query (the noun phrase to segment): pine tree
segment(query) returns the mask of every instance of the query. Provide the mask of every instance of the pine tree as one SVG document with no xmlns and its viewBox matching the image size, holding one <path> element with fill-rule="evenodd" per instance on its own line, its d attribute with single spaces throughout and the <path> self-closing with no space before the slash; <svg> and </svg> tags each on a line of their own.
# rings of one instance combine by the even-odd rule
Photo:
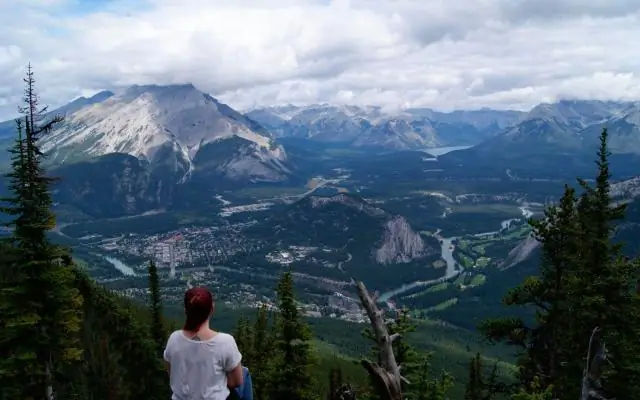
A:
<svg viewBox="0 0 640 400">
<path fill-rule="evenodd" d="M 344 382 L 342 374 L 342 371 L 340 367 L 331 367 L 329 371 L 329 392 L 326 400 L 340 400 L 338 396 L 339 396 L 339 390 L 342 386 Z"/>
<path fill-rule="evenodd" d="M 148 265 L 149 285 L 150 305 L 149 305 L 151 317 L 150 333 L 155 342 L 157 354 L 160 355 L 163 353 L 164 347 L 166 340 L 166 333 L 163 320 L 163 311 L 160 289 L 160 284 L 158 272 L 155 262 L 151 260 Z"/>
<path fill-rule="evenodd" d="M 469 378 L 465 390 L 465 400 L 490 400 L 498 393 L 506 391 L 503 386 L 497 381 L 498 377 L 498 368 L 497 364 L 494 364 L 488 377 L 485 377 L 485 368 L 481 353 L 477 353 L 470 361 L 469 366 Z"/>
<path fill-rule="evenodd" d="M 479 352 L 470 360 L 469 371 L 469 379 L 465 391 L 465 395 L 464 400 L 483 400 L 484 388 L 482 377 L 482 370 L 483 366 L 481 357 Z"/>
<path fill-rule="evenodd" d="M 431 375 L 431 363 L 430 365 L 431 354 L 427 354 L 422 357 L 422 364 L 416 379 L 413 384 L 412 395 L 408 399 L 423 400 L 444 400 L 448 399 L 447 394 L 449 390 L 453 387 L 454 383 L 453 377 L 447 371 L 441 371 L 439 376 L 433 377 Z"/>
<path fill-rule="evenodd" d="M 249 321 L 244 315 L 241 315 L 236 325 L 233 335 L 240 351 L 243 356 L 242 363 L 251 370 L 254 366 L 253 357 L 254 350 L 253 341 L 253 331 Z"/>
<path fill-rule="evenodd" d="M 279 282 L 277 289 L 277 296 L 279 312 L 276 319 L 276 328 L 275 347 L 278 352 L 274 370 L 274 386 L 270 398 L 275 399 L 303 400 L 319 398 L 315 390 L 313 372 L 315 361 L 311 345 L 312 334 L 310 328 L 302 319 L 298 310 L 294 295 L 292 272 L 285 272 Z"/>
<path fill-rule="evenodd" d="M 0 352 L 3 356 L 0 362 L 0 386 L 4 394 L 10 392 L 12 388 L 18 388 L 21 399 L 39 399 L 52 398 L 56 385 L 64 386 L 68 368 L 81 359 L 82 351 L 79 345 L 79 332 L 81 324 L 82 298 L 73 286 L 73 265 L 66 251 L 50 243 L 46 235 L 55 225 L 49 188 L 53 179 L 46 176 L 42 164 L 43 155 L 38 146 L 38 140 L 51 131 L 61 118 L 55 117 L 43 123 L 47 107 L 39 108 L 33 73 L 29 64 L 25 81 L 25 106 L 19 110 L 24 114 L 23 122 L 17 123 L 17 138 L 12 153 L 12 172 L 8 175 L 12 197 L 2 200 L 7 205 L 0 210 L 14 218 L 8 226 L 14 227 L 12 241 L 17 251 L 15 260 L 10 266 L 10 279 L 1 283 L 0 294 L 4 324 L 0 337 Z"/>
<path fill-rule="evenodd" d="M 270 314 L 266 306 L 263 305 L 259 308 L 257 317 L 253 327 L 253 365 L 251 371 L 253 378 L 253 385 L 256 400 L 266 400 L 273 385 L 273 371 L 275 355 L 274 344 L 274 337 L 270 328 Z"/>
<path fill-rule="evenodd" d="M 490 339 L 505 341 L 520 347 L 519 376 L 524 391 L 531 391 L 534 387 L 545 394 L 548 388 L 555 397 L 578 398 L 582 373 L 590 333 L 596 327 L 600 327 L 613 357 L 616 361 L 607 378 L 619 396 L 627 397 L 639 392 L 640 372 L 640 350 L 636 340 L 640 329 L 640 312 L 638 296 L 631 290 L 639 273 L 639 263 L 626 260 L 621 255 L 621 245 L 613 244 L 611 238 L 615 228 L 614 222 L 622 217 L 625 207 L 613 204 L 610 195 L 607 135 L 606 128 L 601 135 L 597 162 L 598 170 L 595 187 L 579 179 L 583 191 L 577 199 L 573 189 L 567 187 L 558 207 L 551 207 L 546 210 L 544 219 L 530 222 L 536 237 L 542 244 L 542 263 L 539 277 L 530 277 L 508 294 L 504 302 L 509 305 L 528 305 L 536 308 L 535 326 L 526 326 L 522 320 L 506 318 L 485 322 L 481 327 Z"/>
</svg>

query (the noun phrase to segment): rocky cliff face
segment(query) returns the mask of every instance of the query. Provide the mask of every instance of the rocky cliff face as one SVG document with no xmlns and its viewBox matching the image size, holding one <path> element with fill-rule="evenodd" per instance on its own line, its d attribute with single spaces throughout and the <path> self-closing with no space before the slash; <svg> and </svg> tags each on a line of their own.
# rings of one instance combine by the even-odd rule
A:
<svg viewBox="0 0 640 400">
<path fill-rule="evenodd" d="M 533 236 L 526 237 L 526 239 L 522 241 L 508 253 L 507 257 L 504 261 L 500 266 L 502 270 L 510 268 L 528 259 L 533 253 L 536 249 L 540 247 L 540 242 L 536 240 Z"/>
<path fill-rule="evenodd" d="M 372 205 L 363 199 L 348 194 L 340 194 L 329 197 L 310 197 L 309 201 L 313 208 L 321 208 L 330 205 L 342 205 L 370 217 L 370 229 L 381 233 L 377 238 L 376 242 L 371 244 L 371 254 L 377 263 L 384 264 L 406 263 L 418 258 L 436 253 L 436 249 L 427 245 L 419 233 L 415 232 L 405 218 L 399 215 L 393 215 L 378 207 Z M 350 228 L 345 225 L 346 230 Z"/>
<path fill-rule="evenodd" d="M 412 261 L 414 259 L 422 257 L 426 255 L 434 253 L 434 249 L 427 247 L 424 242 L 419 233 L 415 232 L 404 218 L 400 216 L 396 216 L 386 222 L 383 240 L 379 248 L 375 249 L 373 253 L 376 261 L 381 264 L 404 263 Z"/>
</svg>

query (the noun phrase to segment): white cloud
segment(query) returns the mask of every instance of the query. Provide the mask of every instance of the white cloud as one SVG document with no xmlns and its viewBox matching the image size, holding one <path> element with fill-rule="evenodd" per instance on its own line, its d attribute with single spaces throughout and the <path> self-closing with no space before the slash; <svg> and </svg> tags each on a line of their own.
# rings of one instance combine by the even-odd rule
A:
<svg viewBox="0 0 640 400">
<path fill-rule="evenodd" d="M 640 47 L 634 43 L 640 35 L 640 0 L 216 0 L 104 0 L 90 3 L 77 0 L 33 0 L 21 2 L 0 1 L 0 117 L 11 117 L 21 94 L 21 75 L 28 60 L 33 63 L 43 99 L 54 107 L 86 92 L 122 85 L 154 83 L 161 84 L 189 82 L 238 108 L 281 103 L 330 102 L 389 106 L 425 106 L 443 109 L 487 107 L 526 108 L 546 99 L 567 98 L 640 99 Z"/>
</svg>

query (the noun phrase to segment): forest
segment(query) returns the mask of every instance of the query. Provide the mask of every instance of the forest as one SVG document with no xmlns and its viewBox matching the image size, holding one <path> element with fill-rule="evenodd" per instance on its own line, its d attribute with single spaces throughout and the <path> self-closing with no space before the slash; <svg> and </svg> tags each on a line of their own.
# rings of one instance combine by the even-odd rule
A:
<svg viewBox="0 0 640 400">
<path fill-rule="evenodd" d="M 606 128 L 602 131 L 596 162 L 597 168 L 594 184 L 578 178 L 580 193 L 567 184 L 558 204 L 547 208 L 543 218 L 529 221 L 536 239 L 543 245 L 538 274 L 523 278 L 503 299 L 504 308 L 527 306 L 535 317 L 524 319 L 506 316 L 484 321 L 477 327 L 488 341 L 510 345 L 517 354 L 515 376 L 506 376 L 480 354 L 469 360 L 468 379 L 455 381 L 448 371 L 431 368 L 431 354 L 419 350 L 406 338 L 416 327 L 408 309 L 386 317 L 362 283 L 358 285 L 360 298 L 372 325 L 363 333 L 371 342 L 371 349 L 356 357 L 328 360 L 306 319 L 298 311 L 291 272 L 285 272 L 277 284 L 277 313 L 264 308 L 239 320 L 232 332 L 253 378 L 254 399 L 263 400 L 336 400 L 340 399 L 423 400 L 463 399 L 468 400 L 635 399 L 640 392 L 640 261 L 622 256 L 620 245 L 611 241 L 615 221 L 624 217 L 625 205 L 615 204 L 611 198 Z M 10 217 L 11 235 L 0 241 L 0 400 L 105 399 L 169 399 L 171 395 L 162 356 L 167 337 L 181 322 L 162 305 L 157 268 L 149 263 L 149 298 L 147 304 L 138 304 L 94 283 L 80 266 L 74 263 L 70 249 L 51 242 L 48 234 L 55 225 L 50 186 L 55 179 L 47 175 L 38 141 L 63 119 L 56 117 L 45 120 L 46 108 L 39 105 L 33 72 L 29 67 L 25 81 L 25 94 L 11 155 L 11 170 L 7 176 L 10 192 L 0 211 Z"/>
</svg>

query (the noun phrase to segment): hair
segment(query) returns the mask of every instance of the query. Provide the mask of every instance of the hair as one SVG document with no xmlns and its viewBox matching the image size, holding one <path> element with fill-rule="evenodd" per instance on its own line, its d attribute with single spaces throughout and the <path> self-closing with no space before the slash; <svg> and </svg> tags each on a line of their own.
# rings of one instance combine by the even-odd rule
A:
<svg viewBox="0 0 640 400">
<path fill-rule="evenodd" d="M 184 303 L 186 318 L 183 329 L 189 331 L 195 331 L 209 318 L 213 310 L 213 295 L 207 288 L 201 287 L 194 287 L 186 291 L 184 298 Z"/>
</svg>

